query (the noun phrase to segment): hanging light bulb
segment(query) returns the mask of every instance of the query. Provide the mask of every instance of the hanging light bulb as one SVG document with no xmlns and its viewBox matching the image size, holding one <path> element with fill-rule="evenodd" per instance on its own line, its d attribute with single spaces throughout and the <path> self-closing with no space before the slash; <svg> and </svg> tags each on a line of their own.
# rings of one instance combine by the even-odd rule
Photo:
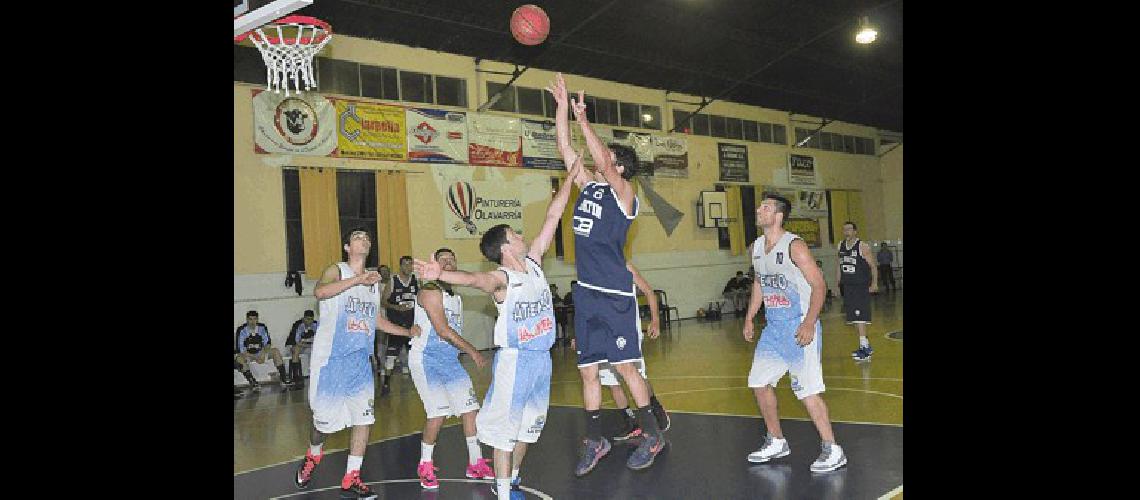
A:
<svg viewBox="0 0 1140 500">
<path fill-rule="evenodd" d="M 862 16 L 861 29 L 855 38 L 858 43 L 863 44 L 869 44 L 875 41 L 877 37 L 877 32 L 872 25 L 871 25 L 867 16 Z"/>
</svg>

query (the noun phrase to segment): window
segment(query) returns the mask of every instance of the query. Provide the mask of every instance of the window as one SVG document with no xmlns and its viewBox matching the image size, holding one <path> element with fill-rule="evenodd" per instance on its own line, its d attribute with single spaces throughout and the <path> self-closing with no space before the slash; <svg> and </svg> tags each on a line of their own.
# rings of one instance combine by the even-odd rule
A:
<svg viewBox="0 0 1140 500">
<path fill-rule="evenodd" d="M 515 87 L 510 87 L 503 92 L 500 99 L 493 105 L 489 109 L 500 111 L 515 112 L 516 108 L 516 100 Z M 505 86 L 503 83 L 491 82 L 487 82 L 487 97 L 489 98 Z"/>
<path fill-rule="evenodd" d="M 673 127 L 679 131 L 692 134 L 693 132 L 693 128 L 692 119 L 688 117 L 690 113 L 687 111 L 673 110 Z"/>
<path fill-rule="evenodd" d="M 564 248 L 562 238 L 562 220 L 560 219 L 555 229 L 555 233 L 553 237 L 555 249 L 556 258 L 564 258 Z M 556 194 L 560 186 L 560 178 L 556 177 L 551 177 L 551 195 L 552 199 Z"/>
<path fill-rule="evenodd" d="M 726 137 L 730 139 L 742 139 L 742 129 L 741 120 L 737 118 L 726 117 Z"/>
<path fill-rule="evenodd" d="M 709 135 L 709 115 L 705 114 L 698 114 L 693 116 L 693 133 L 697 135 Z"/>
<path fill-rule="evenodd" d="M 659 130 L 662 128 L 661 119 L 660 108 L 656 106 L 642 105 L 640 107 L 640 117 L 639 115 L 640 126 L 643 128 Z"/>
<path fill-rule="evenodd" d="M 317 84 L 320 92 L 353 96 L 360 96 L 360 81 L 359 64 L 354 62 L 317 57 Z"/>
<path fill-rule="evenodd" d="M 742 120 L 742 126 L 743 138 L 748 141 L 758 142 L 758 128 L 757 122 L 749 120 Z"/>
<path fill-rule="evenodd" d="M 806 145 L 805 139 L 806 139 L 809 131 L 805 129 L 799 128 L 797 127 L 795 130 L 795 141 L 796 145 Z"/>
<path fill-rule="evenodd" d="M 557 110 L 557 105 L 551 93 L 543 91 L 542 93 L 545 111 L 544 116 L 550 118 L 556 118 Z M 572 117 L 572 110 L 568 114 Z"/>
<path fill-rule="evenodd" d="M 619 105 L 620 116 L 619 123 L 621 126 L 634 127 L 640 127 L 640 119 L 639 106 L 634 103 L 621 102 Z"/>
<path fill-rule="evenodd" d="M 726 126 L 726 117 L 715 115 L 710 115 L 710 127 L 711 135 L 715 137 L 727 137 Z"/>
<path fill-rule="evenodd" d="M 464 79 L 439 76 L 435 76 L 436 94 L 436 104 L 463 107 L 467 107 L 467 97 L 466 82 Z"/>
<path fill-rule="evenodd" d="M 822 149 L 826 150 L 830 150 L 832 146 L 832 136 L 833 134 L 825 132 L 820 133 L 820 144 Z"/>
<path fill-rule="evenodd" d="M 861 142 L 864 144 L 863 148 L 864 154 L 873 156 L 877 155 L 874 146 L 874 141 L 870 138 L 860 138 Z"/>
<path fill-rule="evenodd" d="M 282 169 L 283 183 L 286 235 L 287 271 L 301 271 L 305 269 L 299 179 L 299 172 L 294 169 Z"/>
<path fill-rule="evenodd" d="M 376 204 L 376 187 L 375 176 L 374 172 L 350 171 L 340 170 L 336 172 L 337 182 L 337 196 L 339 221 L 342 232 L 357 227 L 364 227 L 369 233 L 373 246 L 365 262 L 365 267 L 377 268 L 378 256 L 378 250 Z"/>
<path fill-rule="evenodd" d="M 593 96 L 583 96 L 583 100 L 586 100 L 586 119 L 591 123 L 601 123 L 597 121 L 597 99 Z M 573 111 L 571 108 L 570 112 L 570 116 L 573 116 Z"/>
<path fill-rule="evenodd" d="M 522 114 L 526 114 L 542 116 L 544 115 L 543 107 L 542 90 L 518 87 L 516 91 L 518 103 L 518 112 Z"/>
<path fill-rule="evenodd" d="M 407 71 L 400 71 L 401 100 L 411 102 L 430 103 L 434 102 L 432 79 L 432 75 Z"/>
<path fill-rule="evenodd" d="M 257 48 L 234 45 L 234 81 L 258 84 L 265 86 L 269 83 L 266 80 L 266 68 L 262 58 Z"/>
<path fill-rule="evenodd" d="M 844 151 L 848 153 L 854 153 L 854 147 L 855 137 L 851 136 L 844 136 Z"/>
<path fill-rule="evenodd" d="M 775 143 L 780 144 L 787 144 L 786 131 L 785 126 L 777 124 L 772 124 L 773 130 L 773 138 Z"/>
<path fill-rule="evenodd" d="M 387 68 L 365 65 L 360 65 L 361 96 L 381 99 L 394 100 L 399 100 L 398 70 L 391 68 Z"/>
<path fill-rule="evenodd" d="M 593 123 L 613 125 L 618 125 L 618 102 L 615 100 L 600 98 L 595 98 L 595 109 L 596 121 Z"/>
<path fill-rule="evenodd" d="M 864 147 L 864 143 L 863 138 L 855 137 L 854 144 L 854 152 L 857 154 L 865 154 Z"/>
<path fill-rule="evenodd" d="M 760 142 L 770 143 L 774 142 L 773 137 L 772 129 L 772 125 L 768 123 L 759 122 L 758 124 L 759 138 Z"/>
<path fill-rule="evenodd" d="M 812 130 L 808 132 L 810 133 L 808 140 L 807 147 L 812 148 L 819 149 L 819 133 Z"/>
</svg>

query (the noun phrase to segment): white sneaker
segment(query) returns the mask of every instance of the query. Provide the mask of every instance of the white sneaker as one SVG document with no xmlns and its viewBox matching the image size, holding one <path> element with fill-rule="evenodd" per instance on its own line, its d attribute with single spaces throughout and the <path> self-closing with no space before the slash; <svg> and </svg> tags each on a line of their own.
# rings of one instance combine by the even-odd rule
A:
<svg viewBox="0 0 1140 500">
<path fill-rule="evenodd" d="M 754 463 L 764 463 L 776 458 L 784 457 L 790 454 L 790 448 L 786 440 L 781 438 L 774 438 L 770 436 L 766 436 L 765 441 L 760 449 L 748 455 L 748 461 Z"/>
<path fill-rule="evenodd" d="M 822 443 L 821 448 L 822 450 L 820 455 L 812 464 L 810 468 L 811 472 L 826 472 L 835 470 L 844 466 L 847 462 L 846 456 L 841 447 L 837 444 Z"/>
</svg>

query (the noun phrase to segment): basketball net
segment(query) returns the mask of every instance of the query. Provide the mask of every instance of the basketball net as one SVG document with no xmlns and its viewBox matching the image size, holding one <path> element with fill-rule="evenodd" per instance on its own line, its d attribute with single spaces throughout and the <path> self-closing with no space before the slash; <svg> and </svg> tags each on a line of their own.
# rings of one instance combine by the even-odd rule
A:
<svg viewBox="0 0 1140 500">
<path fill-rule="evenodd" d="M 331 25 L 316 18 L 305 16 L 287 16 L 234 38 L 237 43 L 249 37 L 260 51 L 267 68 L 267 85 L 269 90 L 280 93 L 283 88 L 286 96 L 290 96 L 289 81 L 298 94 L 302 93 L 301 86 L 302 82 L 306 91 L 317 88 L 312 62 L 314 57 L 332 38 Z"/>
</svg>

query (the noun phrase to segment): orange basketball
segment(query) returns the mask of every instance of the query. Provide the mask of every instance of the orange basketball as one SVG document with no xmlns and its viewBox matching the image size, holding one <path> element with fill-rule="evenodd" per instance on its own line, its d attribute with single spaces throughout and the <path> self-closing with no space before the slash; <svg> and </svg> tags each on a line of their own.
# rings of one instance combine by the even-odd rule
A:
<svg viewBox="0 0 1140 500">
<path fill-rule="evenodd" d="M 530 46 L 542 43 L 548 37 L 550 24 L 547 14 L 540 8 L 532 4 L 526 4 L 515 9 L 512 14 L 510 24 L 512 34 L 519 43 Z"/>
</svg>

